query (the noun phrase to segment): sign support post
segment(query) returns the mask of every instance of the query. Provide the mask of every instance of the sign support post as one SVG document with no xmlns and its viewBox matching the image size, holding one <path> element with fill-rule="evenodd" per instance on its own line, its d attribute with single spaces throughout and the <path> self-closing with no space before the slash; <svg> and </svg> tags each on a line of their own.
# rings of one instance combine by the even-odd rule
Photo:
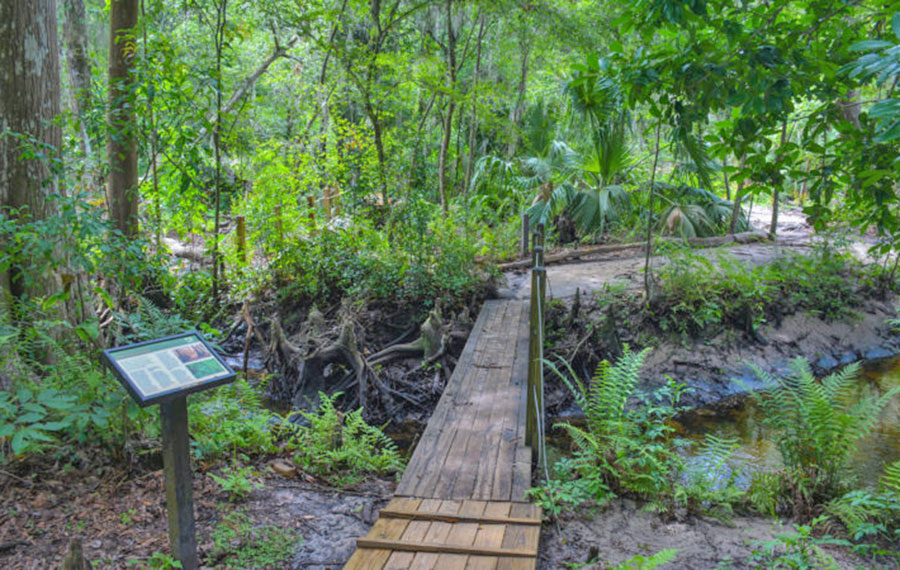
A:
<svg viewBox="0 0 900 570">
<path fill-rule="evenodd" d="M 180 561 L 184 570 L 196 570 L 199 564 L 195 531 L 192 491 L 192 473 L 190 464 L 187 406 L 186 396 L 182 396 L 160 404 L 160 412 L 162 432 L 164 472 L 170 548 L 175 558 Z"/>
</svg>

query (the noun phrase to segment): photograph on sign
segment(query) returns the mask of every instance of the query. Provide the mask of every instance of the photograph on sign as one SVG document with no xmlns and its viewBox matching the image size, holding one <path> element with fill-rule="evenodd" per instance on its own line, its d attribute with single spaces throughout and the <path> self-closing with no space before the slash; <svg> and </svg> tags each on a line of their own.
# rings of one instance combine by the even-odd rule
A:
<svg viewBox="0 0 900 570">
<path fill-rule="evenodd" d="M 235 373 L 216 356 L 198 333 L 187 334 L 105 351 L 104 355 L 116 373 L 140 403 L 153 401 L 175 392 L 191 392 L 210 384 L 232 379 Z"/>
</svg>

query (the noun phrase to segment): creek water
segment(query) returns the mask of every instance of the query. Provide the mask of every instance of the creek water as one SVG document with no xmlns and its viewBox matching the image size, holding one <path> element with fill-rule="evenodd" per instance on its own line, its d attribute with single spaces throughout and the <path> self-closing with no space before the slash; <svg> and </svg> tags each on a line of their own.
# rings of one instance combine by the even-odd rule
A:
<svg viewBox="0 0 900 570">
<path fill-rule="evenodd" d="M 733 402 L 732 406 L 722 406 L 715 409 L 696 409 L 683 414 L 677 422 L 683 436 L 696 442 L 690 464 L 704 464 L 704 458 L 697 451 L 706 434 L 727 438 L 736 438 L 740 443 L 730 462 L 731 469 L 737 469 L 739 485 L 743 480 L 748 481 L 753 471 L 771 471 L 781 467 L 781 456 L 775 445 L 773 434 L 762 424 L 762 415 L 752 397 L 744 396 Z M 859 441 L 852 453 L 850 463 L 851 470 L 862 485 L 875 485 L 885 465 L 900 459 L 900 394 L 888 402 L 872 432 Z M 863 365 L 855 385 L 854 400 L 870 396 L 879 396 L 900 384 L 900 356 L 868 362 Z"/>
<path fill-rule="evenodd" d="M 724 478 L 734 473 L 738 487 L 747 488 L 754 472 L 778 470 L 782 464 L 781 456 L 775 444 L 773 433 L 763 425 L 762 414 L 752 397 L 745 395 L 718 406 L 710 408 L 697 408 L 684 413 L 674 422 L 680 436 L 695 443 L 687 451 L 687 470 L 703 470 L 711 467 L 711 459 L 702 455 L 701 446 L 706 434 L 738 440 L 739 446 L 728 461 L 727 469 L 719 471 Z M 888 402 L 872 432 L 860 440 L 853 451 L 850 461 L 851 470 L 861 485 L 875 485 L 885 465 L 900 459 L 900 394 Z M 870 395 L 878 396 L 900 384 L 900 356 L 867 362 L 863 365 L 856 384 L 855 401 Z M 548 459 L 550 463 L 563 456 L 570 445 L 563 430 L 553 430 L 548 437 Z M 583 419 L 573 415 L 562 421 L 580 424 Z"/>
</svg>

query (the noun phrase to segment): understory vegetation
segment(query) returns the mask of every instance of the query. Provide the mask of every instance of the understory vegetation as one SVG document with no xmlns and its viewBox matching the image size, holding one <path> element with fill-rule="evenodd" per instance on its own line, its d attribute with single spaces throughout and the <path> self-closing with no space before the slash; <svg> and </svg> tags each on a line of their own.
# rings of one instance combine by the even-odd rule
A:
<svg viewBox="0 0 900 570">
<path fill-rule="evenodd" d="M 688 448 L 698 445 L 681 437 L 673 421 L 682 410 L 678 402 L 687 387 L 670 379 L 667 385 L 648 394 L 638 389 L 640 369 L 649 349 L 631 353 L 626 344 L 622 357 L 614 364 L 602 360 L 591 380 L 583 384 L 571 370 L 562 371 L 551 363 L 547 363 L 569 388 L 584 416 L 584 425 L 557 424 L 569 434 L 574 454 L 555 463 L 552 478 L 528 492 L 551 519 L 587 504 L 600 508 L 619 496 L 642 499 L 648 509 L 673 514 L 680 510 L 724 518 L 747 512 L 793 517 L 798 523 L 797 533 L 785 533 L 771 543 L 761 544 L 747 561 L 769 567 L 824 567 L 835 562 L 818 547 L 824 544 L 844 545 L 875 564 L 896 563 L 900 558 L 896 545 L 900 530 L 900 460 L 886 466 L 876 489 L 857 489 L 849 468 L 851 450 L 872 429 L 887 402 L 900 394 L 900 386 L 877 397 L 851 398 L 859 367 L 853 364 L 820 380 L 814 378 L 805 359 L 794 359 L 789 376 L 775 377 L 758 369 L 767 389 L 751 393 L 760 404 L 762 424 L 772 431 L 783 467 L 778 471 L 753 470 L 748 485 L 738 485 L 739 469 L 730 460 L 739 442 L 708 434 L 699 447 L 700 465 L 690 462 Z"/>
</svg>

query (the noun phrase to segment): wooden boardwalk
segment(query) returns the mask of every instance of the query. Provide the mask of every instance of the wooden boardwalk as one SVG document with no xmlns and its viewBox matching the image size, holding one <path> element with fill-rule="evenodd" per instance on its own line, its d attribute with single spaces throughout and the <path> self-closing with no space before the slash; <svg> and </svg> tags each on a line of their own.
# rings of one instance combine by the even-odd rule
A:
<svg viewBox="0 0 900 570">
<path fill-rule="evenodd" d="M 525 394 L 528 352 L 528 302 L 515 300 L 486 301 L 455 369 L 398 486 L 394 497 L 366 537 L 359 539 L 356 552 L 344 568 L 351 569 L 412 568 L 536 568 L 541 516 L 540 509 L 525 502 L 524 493 L 531 483 L 531 449 L 525 443 Z"/>
</svg>

